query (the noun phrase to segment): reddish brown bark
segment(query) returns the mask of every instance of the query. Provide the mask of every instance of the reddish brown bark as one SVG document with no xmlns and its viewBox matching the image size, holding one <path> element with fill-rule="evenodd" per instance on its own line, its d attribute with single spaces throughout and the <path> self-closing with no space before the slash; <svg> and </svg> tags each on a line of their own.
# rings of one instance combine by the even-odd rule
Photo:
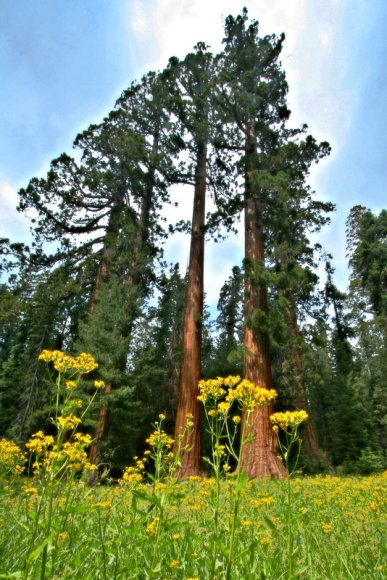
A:
<svg viewBox="0 0 387 580">
<path fill-rule="evenodd" d="M 302 409 L 308 412 L 308 404 L 306 388 L 303 376 L 302 356 L 299 344 L 300 342 L 300 335 L 297 321 L 296 310 L 292 298 L 288 298 L 288 305 L 286 309 L 286 315 L 292 340 L 292 352 L 294 367 L 294 373 L 296 392 L 295 405 L 297 409 Z M 305 438 L 304 443 L 307 454 L 312 461 L 319 461 L 321 454 L 313 425 L 310 418 L 304 428 L 304 432 Z"/>
<path fill-rule="evenodd" d="M 100 443 L 102 439 L 105 432 L 108 408 L 108 406 L 105 397 L 107 397 L 111 391 L 111 383 L 106 383 L 104 390 L 104 399 L 101 404 L 99 411 L 97 422 L 96 430 L 94 438 L 89 450 L 89 460 L 92 465 L 98 465 L 100 454 Z M 89 484 L 93 484 L 97 482 L 98 478 L 98 472 L 95 470 L 91 475 L 89 480 Z"/>
<path fill-rule="evenodd" d="M 268 334 L 250 326 L 249 319 L 254 312 L 259 311 L 268 314 L 267 292 L 264 280 L 256 280 L 251 271 L 258 263 L 263 266 L 265 261 L 264 240 L 264 233 L 261 204 L 259 200 L 260 192 L 257 184 L 254 179 L 256 144 L 256 137 L 251 123 L 246 140 L 246 156 L 245 179 L 246 198 L 245 203 L 245 264 L 246 272 L 244 314 L 245 318 L 244 343 L 245 350 L 244 363 L 244 374 L 245 378 L 268 389 L 272 389 L 272 381 L 270 347 Z M 246 436 L 253 436 L 253 440 L 245 445 L 242 457 L 242 468 L 251 477 L 273 477 L 277 478 L 285 476 L 285 470 L 279 458 L 279 451 L 278 442 L 270 421 L 270 416 L 273 412 L 273 405 L 257 408 L 250 416 L 249 425 L 246 430 Z"/>
<path fill-rule="evenodd" d="M 189 438 L 185 436 L 179 445 L 189 445 L 191 451 L 184 451 L 180 454 L 181 464 L 178 475 L 181 479 L 194 475 L 200 475 L 202 470 L 201 455 L 201 429 L 200 406 L 198 399 L 198 383 L 201 377 L 201 344 L 203 308 L 204 235 L 205 215 L 206 180 L 206 145 L 202 144 L 198 149 L 193 208 L 191 243 L 187 280 L 186 303 L 183 332 L 183 348 L 179 381 L 179 392 L 177 414 L 176 419 L 174 453 L 178 450 L 180 434 L 184 432 L 188 414 L 193 415 L 193 426 Z"/>
</svg>

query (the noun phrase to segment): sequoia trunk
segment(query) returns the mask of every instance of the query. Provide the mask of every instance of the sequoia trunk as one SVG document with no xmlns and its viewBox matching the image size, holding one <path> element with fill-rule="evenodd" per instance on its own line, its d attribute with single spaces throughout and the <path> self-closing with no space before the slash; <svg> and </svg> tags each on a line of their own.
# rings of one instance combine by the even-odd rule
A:
<svg viewBox="0 0 387 580">
<path fill-rule="evenodd" d="M 302 356 L 299 344 L 300 339 L 295 306 L 292 297 L 288 297 L 288 305 L 286 309 L 286 315 L 292 340 L 292 347 L 291 345 L 293 360 L 294 375 L 296 390 L 295 405 L 297 409 L 301 409 L 308 411 L 308 404 L 306 388 L 303 376 L 302 361 Z M 317 462 L 321 456 L 321 454 L 313 425 L 310 417 L 304 428 L 305 439 L 304 443 L 307 454 L 312 461 Z"/>
<path fill-rule="evenodd" d="M 180 452 L 180 459 L 181 463 L 178 476 L 184 478 L 201 473 L 201 429 L 200 406 L 198 399 L 198 385 L 201 375 L 201 347 L 203 304 L 204 239 L 206 183 L 206 166 L 207 148 L 205 142 L 198 145 L 194 195 L 190 254 L 187 279 L 186 302 L 183 332 L 183 348 L 179 382 L 179 393 L 175 432 L 174 452 L 177 453 L 179 448 L 189 446 Z M 186 432 L 187 415 L 193 415 L 193 426 L 189 433 Z"/>
<path fill-rule="evenodd" d="M 245 352 L 244 359 L 244 377 L 252 382 L 268 389 L 272 388 L 271 362 L 269 337 L 265 329 L 256 329 L 256 321 L 252 322 L 251 318 L 254 313 L 261 313 L 264 317 L 268 313 L 267 290 L 262 275 L 265 261 L 263 220 L 258 181 L 254 175 L 256 168 L 255 160 L 257 147 L 254 129 L 251 122 L 246 138 L 245 179 L 245 266 L 246 273 L 244 313 L 245 318 L 244 341 Z M 285 476 L 285 470 L 279 458 L 279 451 L 278 442 L 270 421 L 270 416 L 273 412 L 273 404 L 257 408 L 250 416 L 249 425 L 246 430 L 246 437 L 252 436 L 252 440 L 245 445 L 242 457 L 242 468 L 251 477 L 273 477 L 277 478 Z"/>
<path fill-rule="evenodd" d="M 97 425 L 94 438 L 89 450 L 89 460 L 92 465 L 98 465 L 99 460 L 100 456 L 100 443 L 104 435 L 106 427 L 107 416 L 108 408 L 106 401 L 103 401 L 100 407 L 97 421 Z M 91 473 L 89 480 L 89 485 L 97 484 L 98 478 L 98 474 L 97 469 Z M 104 396 L 108 396 L 111 391 L 111 383 L 105 384 L 104 392 Z"/>
</svg>

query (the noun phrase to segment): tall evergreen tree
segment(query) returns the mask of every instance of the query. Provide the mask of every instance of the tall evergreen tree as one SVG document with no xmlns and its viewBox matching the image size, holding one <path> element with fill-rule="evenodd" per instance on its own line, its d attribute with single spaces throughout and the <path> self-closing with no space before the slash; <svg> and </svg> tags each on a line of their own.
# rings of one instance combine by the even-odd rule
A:
<svg viewBox="0 0 387 580">
<path fill-rule="evenodd" d="M 350 315 L 356 337 L 354 344 L 355 357 L 357 364 L 357 371 L 352 378 L 356 391 L 362 402 L 363 412 L 368 418 L 368 448 L 382 456 L 387 444 L 386 416 L 385 411 L 387 404 L 386 386 L 387 360 L 387 246 L 386 242 L 387 230 L 387 211 L 383 210 L 377 216 L 363 206 L 356 206 L 351 209 L 347 222 L 347 239 L 350 269 Z"/>
<path fill-rule="evenodd" d="M 196 52 L 188 54 L 182 62 L 172 58 L 169 65 L 176 75 L 176 112 L 184 130 L 188 132 L 188 140 L 186 146 L 194 164 L 190 172 L 193 177 L 194 191 L 190 252 L 187 279 L 185 309 L 183 331 L 183 344 L 179 383 L 179 394 L 175 427 L 175 453 L 179 445 L 184 449 L 181 453 L 180 477 L 199 475 L 201 471 L 201 434 L 200 405 L 197 399 L 198 383 L 201 377 L 201 347 L 204 291 L 203 287 L 206 189 L 207 179 L 207 162 L 209 138 L 209 119 L 211 87 L 211 80 L 213 73 L 213 56 L 207 52 L 205 44 L 199 43 L 196 48 Z M 188 414 L 193 417 L 193 427 L 188 439 L 185 429 Z"/>
<path fill-rule="evenodd" d="M 244 308 L 245 322 L 244 345 L 245 349 L 244 368 L 245 378 L 271 389 L 272 383 L 270 348 L 267 332 L 262 331 L 262 324 L 258 324 L 257 318 L 264 319 L 268 312 L 267 291 L 263 273 L 265 266 L 265 241 L 262 200 L 264 190 L 260 172 L 265 168 L 263 155 L 267 147 L 267 137 L 271 132 L 270 128 L 281 124 L 288 114 L 285 104 L 287 86 L 283 72 L 277 62 L 284 38 L 268 37 L 258 38 L 258 23 L 254 21 L 247 25 L 247 9 L 235 19 L 231 15 L 226 19 L 225 30 L 223 68 L 224 88 L 222 94 L 224 106 L 229 112 L 244 139 L 244 168 L 245 190 L 244 196 L 245 232 L 245 297 Z M 243 467 L 250 476 L 278 476 L 284 473 L 283 468 L 278 459 L 278 445 L 269 420 L 273 408 L 257 408 L 252 416 L 248 434 L 254 440 L 244 448 Z"/>
</svg>

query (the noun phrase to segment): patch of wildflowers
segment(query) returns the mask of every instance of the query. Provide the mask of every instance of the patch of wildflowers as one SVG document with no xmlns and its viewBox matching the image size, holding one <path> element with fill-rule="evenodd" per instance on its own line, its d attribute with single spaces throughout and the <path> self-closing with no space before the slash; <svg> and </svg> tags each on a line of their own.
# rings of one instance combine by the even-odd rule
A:
<svg viewBox="0 0 387 580">
<path fill-rule="evenodd" d="M 34 434 L 26 444 L 26 447 L 29 451 L 34 452 L 37 454 L 42 454 L 50 447 L 54 444 L 54 438 L 50 435 L 46 435 L 40 430 Z"/>
<path fill-rule="evenodd" d="M 170 449 L 174 443 L 174 439 L 173 439 L 163 431 L 156 430 L 146 439 L 146 443 L 155 448 L 159 446 L 163 446 L 165 448 Z"/>
<path fill-rule="evenodd" d="M 274 425 L 273 429 L 275 427 L 279 427 L 285 430 L 288 428 L 294 428 L 298 427 L 301 423 L 305 421 L 309 418 L 307 413 L 303 410 L 298 411 L 290 411 L 274 413 L 274 414 L 270 416 L 270 420 Z"/>
<path fill-rule="evenodd" d="M 4 438 L 0 439 L 0 472 L 4 478 L 7 475 L 16 475 L 21 474 L 24 470 L 23 464 L 25 463 L 25 457 L 18 445 L 12 441 Z"/>
<path fill-rule="evenodd" d="M 87 353 L 81 353 L 77 356 L 74 357 L 69 355 L 64 352 L 57 350 L 49 351 L 51 350 L 43 350 L 39 355 L 38 359 L 44 362 L 52 362 L 54 367 L 58 372 L 62 373 L 74 371 L 83 374 L 90 372 L 98 367 L 98 365 L 92 356 Z"/>
</svg>

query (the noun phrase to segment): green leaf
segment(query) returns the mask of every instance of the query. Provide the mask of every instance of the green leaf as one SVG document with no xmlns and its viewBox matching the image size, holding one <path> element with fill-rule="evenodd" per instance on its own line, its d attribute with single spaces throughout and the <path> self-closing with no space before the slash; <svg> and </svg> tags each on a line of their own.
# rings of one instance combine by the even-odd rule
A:
<svg viewBox="0 0 387 580">
<path fill-rule="evenodd" d="M 242 472 L 239 476 L 239 479 L 237 485 L 237 493 L 240 494 L 244 489 L 249 481 L 249 477 L 246 472 Z"/>
<path fill-rule="evenodd" d="M 133 496 L 139 499 L 141 499 L 159 507 L 161 507 L 161 502 L 159 498 L 155 495 L 150 494 L 142 491 L 136 490 L 133 491 Z"/>
<path fill-rule="evenodd" d="M 46 537 L 42 543 L 33 551 L 28 555 L 28 560 L 31 561 L 37 559 L 47 544 L 53 539 L 54 533 L 51 533 L 50 535 Z"/>
<path fill-rule="evenodd" d="M 84 513 L 87 512 L 92 511 L 95 509 L 94 506 L 90 505 L 79 505 L 77 506 L 76 506 L 68 508 L 67 513 L 76 514 Z"/>
<path fill-rule="evenodd" d="M 273 522 L 266 516 L 264 516 L 264 519 L 267 524 L 272 531 L 276 531 L 276 528 Z"/>
</svg>

